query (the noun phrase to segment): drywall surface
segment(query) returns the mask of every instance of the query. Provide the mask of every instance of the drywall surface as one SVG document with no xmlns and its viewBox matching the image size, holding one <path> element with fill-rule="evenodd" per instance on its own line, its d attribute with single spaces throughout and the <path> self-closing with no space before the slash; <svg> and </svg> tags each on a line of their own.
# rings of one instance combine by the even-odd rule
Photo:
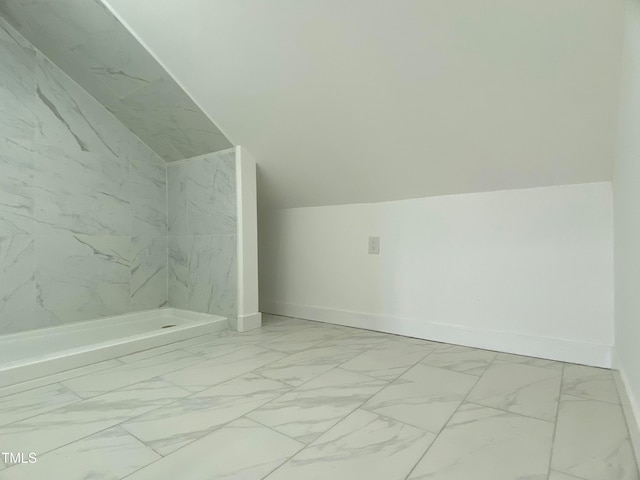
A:
<svg viewBox="0 0 640 480">
<path fill-rule="evenodd" d="M 261 211 L 259 225 L 261 305 L 262 312 L 295 316 L 492 349 L 603 366 L 610 366 L 610 353 L 613 342 L 613 296 L 612 195 L 610 182 L 425 198 L 383 203 Z M 380 255 L 368 255 L 368 236 L 380 236 Z"/>
<path fill-rule="evenodd" d="M 640 458 L 640 434 L 637 429 L 640 418 L 640 241 L 640 40 L 640 0 L 626 0 L 625 44 L 624 48 L 619 127 L 619 142 L 614 172 L 615 250 L 615 309 L 616 367 L 620 369 L 630 401 L 631 408 L 635 413 L 635 426 L 629 418 L 630 429 L 635 438 L 636 455 Z"/>
<path fill-rule="evenodd" d="M 104 0 L 233 143 L 247 147 L 259 162 L 260 203 L 282 208 L 374 202 L 450 194 L 593 182 L 611 180 L 614 153 L 623 21 L 623 0 L 408 0 L 398 1 L 344 0 L 212 1 Z"/>
</svg>

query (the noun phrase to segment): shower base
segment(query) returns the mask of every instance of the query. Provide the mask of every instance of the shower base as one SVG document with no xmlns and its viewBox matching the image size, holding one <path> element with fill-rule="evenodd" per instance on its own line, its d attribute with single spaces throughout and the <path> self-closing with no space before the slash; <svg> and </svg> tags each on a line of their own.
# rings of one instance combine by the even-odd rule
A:
<svg viewBox="0 0 640 480">
<path fill-rule="evenodd" d="M 0 387 L 2 387 L 129 354 L 139 351 L 164 345 L 206 334 L 226 329 L 229 321 L 224 317 L 168 308 L 133 313 L 0 336 Z"/>
</svg>

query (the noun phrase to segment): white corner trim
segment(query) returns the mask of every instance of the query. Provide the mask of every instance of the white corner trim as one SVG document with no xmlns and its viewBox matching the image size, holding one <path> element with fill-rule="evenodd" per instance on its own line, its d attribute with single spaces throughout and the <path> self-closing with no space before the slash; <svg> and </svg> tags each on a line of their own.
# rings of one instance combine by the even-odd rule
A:
<svg viewBox="0 0 640 480">
<path fill-rule="evenodd" d="M 547 337 L 543 337 L 504 331 L 487 330 L 427 321 L 422 319 L 400 318 L 313 306 L 292 304 L 266 300 L 261 302 L 261 312 L 371 330 L 453 344 L 522 355 L 607 368 L 611 368 L 611 360 L 612 346 Z"/>
<path fill-rule="evenodd" d="M 247 332 L 247 331 L 259 328 L 262 326 L 262 313 L 260 312 L 246 315 L 238 315 L 234 328 L 237 332 Z"/>
<path fill-rule="evenodd" d="M 614 352 L 613 361 L 614 375 L 614 379 L 621 402 L 624 414 L 626 419 L 633 448 L 635 453 L 636 460 L 640 465 L 640 404 L 630 388 L 626 374 L 618 356 Z"/>
</svg>

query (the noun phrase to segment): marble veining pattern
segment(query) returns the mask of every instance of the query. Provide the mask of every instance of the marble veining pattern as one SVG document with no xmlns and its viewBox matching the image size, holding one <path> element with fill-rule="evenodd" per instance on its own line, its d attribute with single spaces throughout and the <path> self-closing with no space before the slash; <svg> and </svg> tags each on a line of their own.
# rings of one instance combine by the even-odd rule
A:
<svg viewBox="0 0 640 480">
<path fill-rule="evenodd" d="M 550 480 L 640 480 L 622 410 L 607 370 L 515 356 L 294 319 L 265 315 L 263 328 L 245 333 L 222 331 L 0 389 L 0 441 L 2 449 L 38 452 L 37 464 L 0 465 L 0 480 L 31 480 L 35 478 L 158 480 L 182 478 L 191 480 L 320 479 Z M 555 405 L 557 417 L 547 415 Z"/>
<path fill-rule="evenodd" d="M 0 183 L 0 235 L 30 234 L 34 233 L 35 222 L 33 214 L 34 206 L 34 159 L 28 142 L 6 138 L 0 138 Z"/>
<path fill-rule="evenodd" d="M 108 111 L 0 17 L 0 59 L 3 67 L 0 82 L 0 335 L 76 321 L 164 306 L 168 301 L 166 164 Z M 89 3 L 75 3 L 74 12 L 91 18 Z M 63 25 L 68 18 L 55 15 L 52 8 L 50 19 Z M 110 32 L 96 20 L 95 34 Z M 46 4 L 39 1 L 25 3 L 46 8 Z M 225 295 L 211 300 L 224 305 Z"/>
<path fill-rule="evenodd" d="M 35 257 L 33 235 L 13 235 L 11 236 L 0 236 L 0 333 L 13 333 L 28 328 L 34 328 L 36 324 L 35 296 L 36 292 L 35 273 Z"/>
<path fill-rule="evenodd" d="M 9 28 L 2 28 L 7 35 L 0 38 L 0 65 L 2 65 L 2 76 L 0 80 L 0 131 L 4 137 L 32 141 L 35 133 L 35 79 L 36 55 L 34 50 L 23 47 L 9 37 L 10 33 Z"/>
<path fill-rule="evenodd" d="M 7 77 L 18 87 L 27 88 L 34 78 L 28 74 L 34 60 L 17 47 L 29 44 L 22 38 L 23 34 L 76 81 L 167 162 L 230 148 L 231 143 L 152 56 L 100 1 L 50 0 L 30 0 L 26 1 L 0 3 L 0 13 L 21 30 L 21 36 L 3 22 L 0 26 L 0 57 L 3 67 L 9 64 L 6 60 L 8 56 L 19 57 L 20 61 L 11 60 Z M 57 142 L 66 142 L 84 151 L 100 145 L 110 147 L 108 140 L 99 129 L 92 133 L 89 125 L 80 119 L 80 115 L 67 116 L 73 112 L 88 115 L 82 102 L 61 101 L 51 81 L 34 91 L 32 100 L 40 103 L 37 117 L 45 113 L 50 121 L 39 129 L 38 136 Z M 9 130 L 14 138 L 33 138 L 33 108 L 21 98 L 12 98 L 5 95 L 0 108 L 0 124 L 2 131 Z"/>
<path fill-rule="evenodd" d="M 169 253 L 168 270 L 169 298 L 169 306 L 207 313 L 234 317 L 237 306 L 237 217 L 234 150 L 227 150 L 170 164 L 167 169 Z"/>
</svg>

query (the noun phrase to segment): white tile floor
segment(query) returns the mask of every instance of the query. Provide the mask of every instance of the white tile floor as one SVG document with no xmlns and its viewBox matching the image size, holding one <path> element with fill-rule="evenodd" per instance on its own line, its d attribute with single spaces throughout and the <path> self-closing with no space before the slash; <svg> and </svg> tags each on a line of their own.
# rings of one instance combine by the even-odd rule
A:
<svg viewBox="0 0 640 480">
<path fill-rule="evenodd" d="M 234 479 L 310 479 L 561 480 L 638 480 L 638 473 L 611 371 L 431 342 L 287 318 L 266 316 L 264 328 L 244 334 L 225 332 L 193 339 L 10 387 L 0 388 L 0 452 L 37 452 L 36 464 L 0 465 L 0 480 L 64 479 L 191 480 Z"/>
</svg>

